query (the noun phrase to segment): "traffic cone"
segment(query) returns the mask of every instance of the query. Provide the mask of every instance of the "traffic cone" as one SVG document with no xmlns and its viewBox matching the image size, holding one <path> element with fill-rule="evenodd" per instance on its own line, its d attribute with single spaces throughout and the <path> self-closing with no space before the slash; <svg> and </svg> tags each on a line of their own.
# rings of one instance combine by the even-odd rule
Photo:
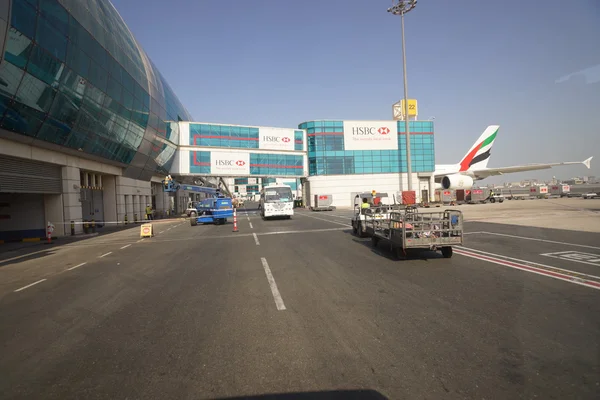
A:
<svg viewBox="0 0 600 400">
<path fill-rule="evenodd" d="M 238 231 L 237 222 L 237 215 L 236 208 L 234 208 L 233 211 L 233 232 L 240 232 Z"/>
</svg>

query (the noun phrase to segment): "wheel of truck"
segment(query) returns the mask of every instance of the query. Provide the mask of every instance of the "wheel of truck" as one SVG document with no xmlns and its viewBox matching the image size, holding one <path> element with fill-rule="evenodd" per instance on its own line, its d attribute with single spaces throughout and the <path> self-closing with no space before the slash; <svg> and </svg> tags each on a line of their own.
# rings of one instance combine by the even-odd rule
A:
<svg viewBox="0 0 600 400">
<path fill-rule="evenodd" d="M 193 211 L 190 213 L 190 217 L 196 217 L 197 213 L 194 211 Z"/>
<path fill-rule="evenodd" d="M 197 224 L 197 219 L 195 217 L 191 217 L 190 220 L 190 225 L 192 226 L 196 226 Z"/>
<path fill-rule="evenodd" d="M 499 203 L 503 203 L 504 199 L 500 198 L 499 201 Z"/>
<path fill-rule="evenodd" d="M 358 234 L 358 230 L 356 226 L 355 221 L 352 221 L 352 231 L 354 235 L 357 235 Z"/>
<path fill-rule="evenodd" d="M 444 258 L 451 258 L 453 254 L 453 248 L 450 246 L 446 246 L 448 247 L 442 247 L 441 251 Z"/>
<path fill-rule="evenodd" d="M 490 197 L 490 203 L 495 203 L 496 201 L 496 199 L 492 197 L 491 199 Z"/>
</svg>

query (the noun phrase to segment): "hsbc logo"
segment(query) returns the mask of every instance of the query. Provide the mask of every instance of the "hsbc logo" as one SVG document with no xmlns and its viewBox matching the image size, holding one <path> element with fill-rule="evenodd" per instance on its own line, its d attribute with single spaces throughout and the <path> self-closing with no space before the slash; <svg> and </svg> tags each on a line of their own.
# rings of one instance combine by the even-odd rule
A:
<svg viewBox="0 0 600 400">
<path fill-rule="evenodd" d="M 390 133 L 390 129 L 386 127 L 382 127 L 378 128 L 374 127 L 353 127 L 352 130 L 352 135 L 362 135 L 360 136 L 369 135 L 374 135 L 378 134 L 382 135 L 386 135 Z"/>
<path fill-rule="evenodd" d="M 287 137 L 284 137 L 282 138 L 278 136 L 264 136 L 263 140 L 266 142 L 277 143 L 281 142 L 288 143 L 292 140 L 291 139 Z"/>
<path fill-rule="evenodd" d="M 233 166 L 235 165 L 240 166 L 240 167 L 245 165 L 246 164 L 245 161 L 241 160 L 234 161 L 232 160 L 215 160 L 215 165 L 218 166 Z"/>
</svg>

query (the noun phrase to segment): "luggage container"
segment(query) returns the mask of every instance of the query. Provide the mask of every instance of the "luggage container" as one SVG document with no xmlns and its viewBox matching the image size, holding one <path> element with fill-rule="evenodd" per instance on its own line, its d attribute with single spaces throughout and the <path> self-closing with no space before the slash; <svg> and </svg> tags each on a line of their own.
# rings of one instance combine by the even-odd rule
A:
<svg viewBox="0 0 600 400">
<path fill-rule="evenodd" d="M 568 185 L 554 185 L 550 186 L 550 195 L 563 197 L 568 195 L 570 192 L 570 186 Z"/>
<path fill-rule="evenodd" d="M 549 190 L 548 186 L 543 185 L 541 186 L 534 186 L 530 188 L 530 196 L 536 197 L 539 198 L 547 198 L 549 193 Z"/>
<path fill-rule="evenodd" d="M 436 202 L 441 203 L 448 203 L 455 202 L 456 200 L 456 194 L 455 190 L 439 189 L 435 191 L 435 196 Z"/>
<path fill-rule="evenodd" d="M 333 199 L 332 195 L 328 194 L 324 195 L 320 195 L 316 194 L 318 195 L 314 195 L 314 204 L 311 208 L 312 211 L 331 211 L 335 210 L 335 206 L 332 206 Z"/>
</svg>

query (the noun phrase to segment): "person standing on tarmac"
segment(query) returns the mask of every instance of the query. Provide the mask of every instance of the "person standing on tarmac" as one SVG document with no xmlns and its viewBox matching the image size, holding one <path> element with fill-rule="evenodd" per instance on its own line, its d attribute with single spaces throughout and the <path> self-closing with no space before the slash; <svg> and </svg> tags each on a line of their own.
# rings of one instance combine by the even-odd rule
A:
<svg viewBox="0 0 600 400">
<path fill-rule="evenodd" d="M 151 208 L 150 204 L 147 204 L 145 211 L 147 219 L 148 220 L 153 220 L 152 210 L 152 206 Z"/>
</svg>

